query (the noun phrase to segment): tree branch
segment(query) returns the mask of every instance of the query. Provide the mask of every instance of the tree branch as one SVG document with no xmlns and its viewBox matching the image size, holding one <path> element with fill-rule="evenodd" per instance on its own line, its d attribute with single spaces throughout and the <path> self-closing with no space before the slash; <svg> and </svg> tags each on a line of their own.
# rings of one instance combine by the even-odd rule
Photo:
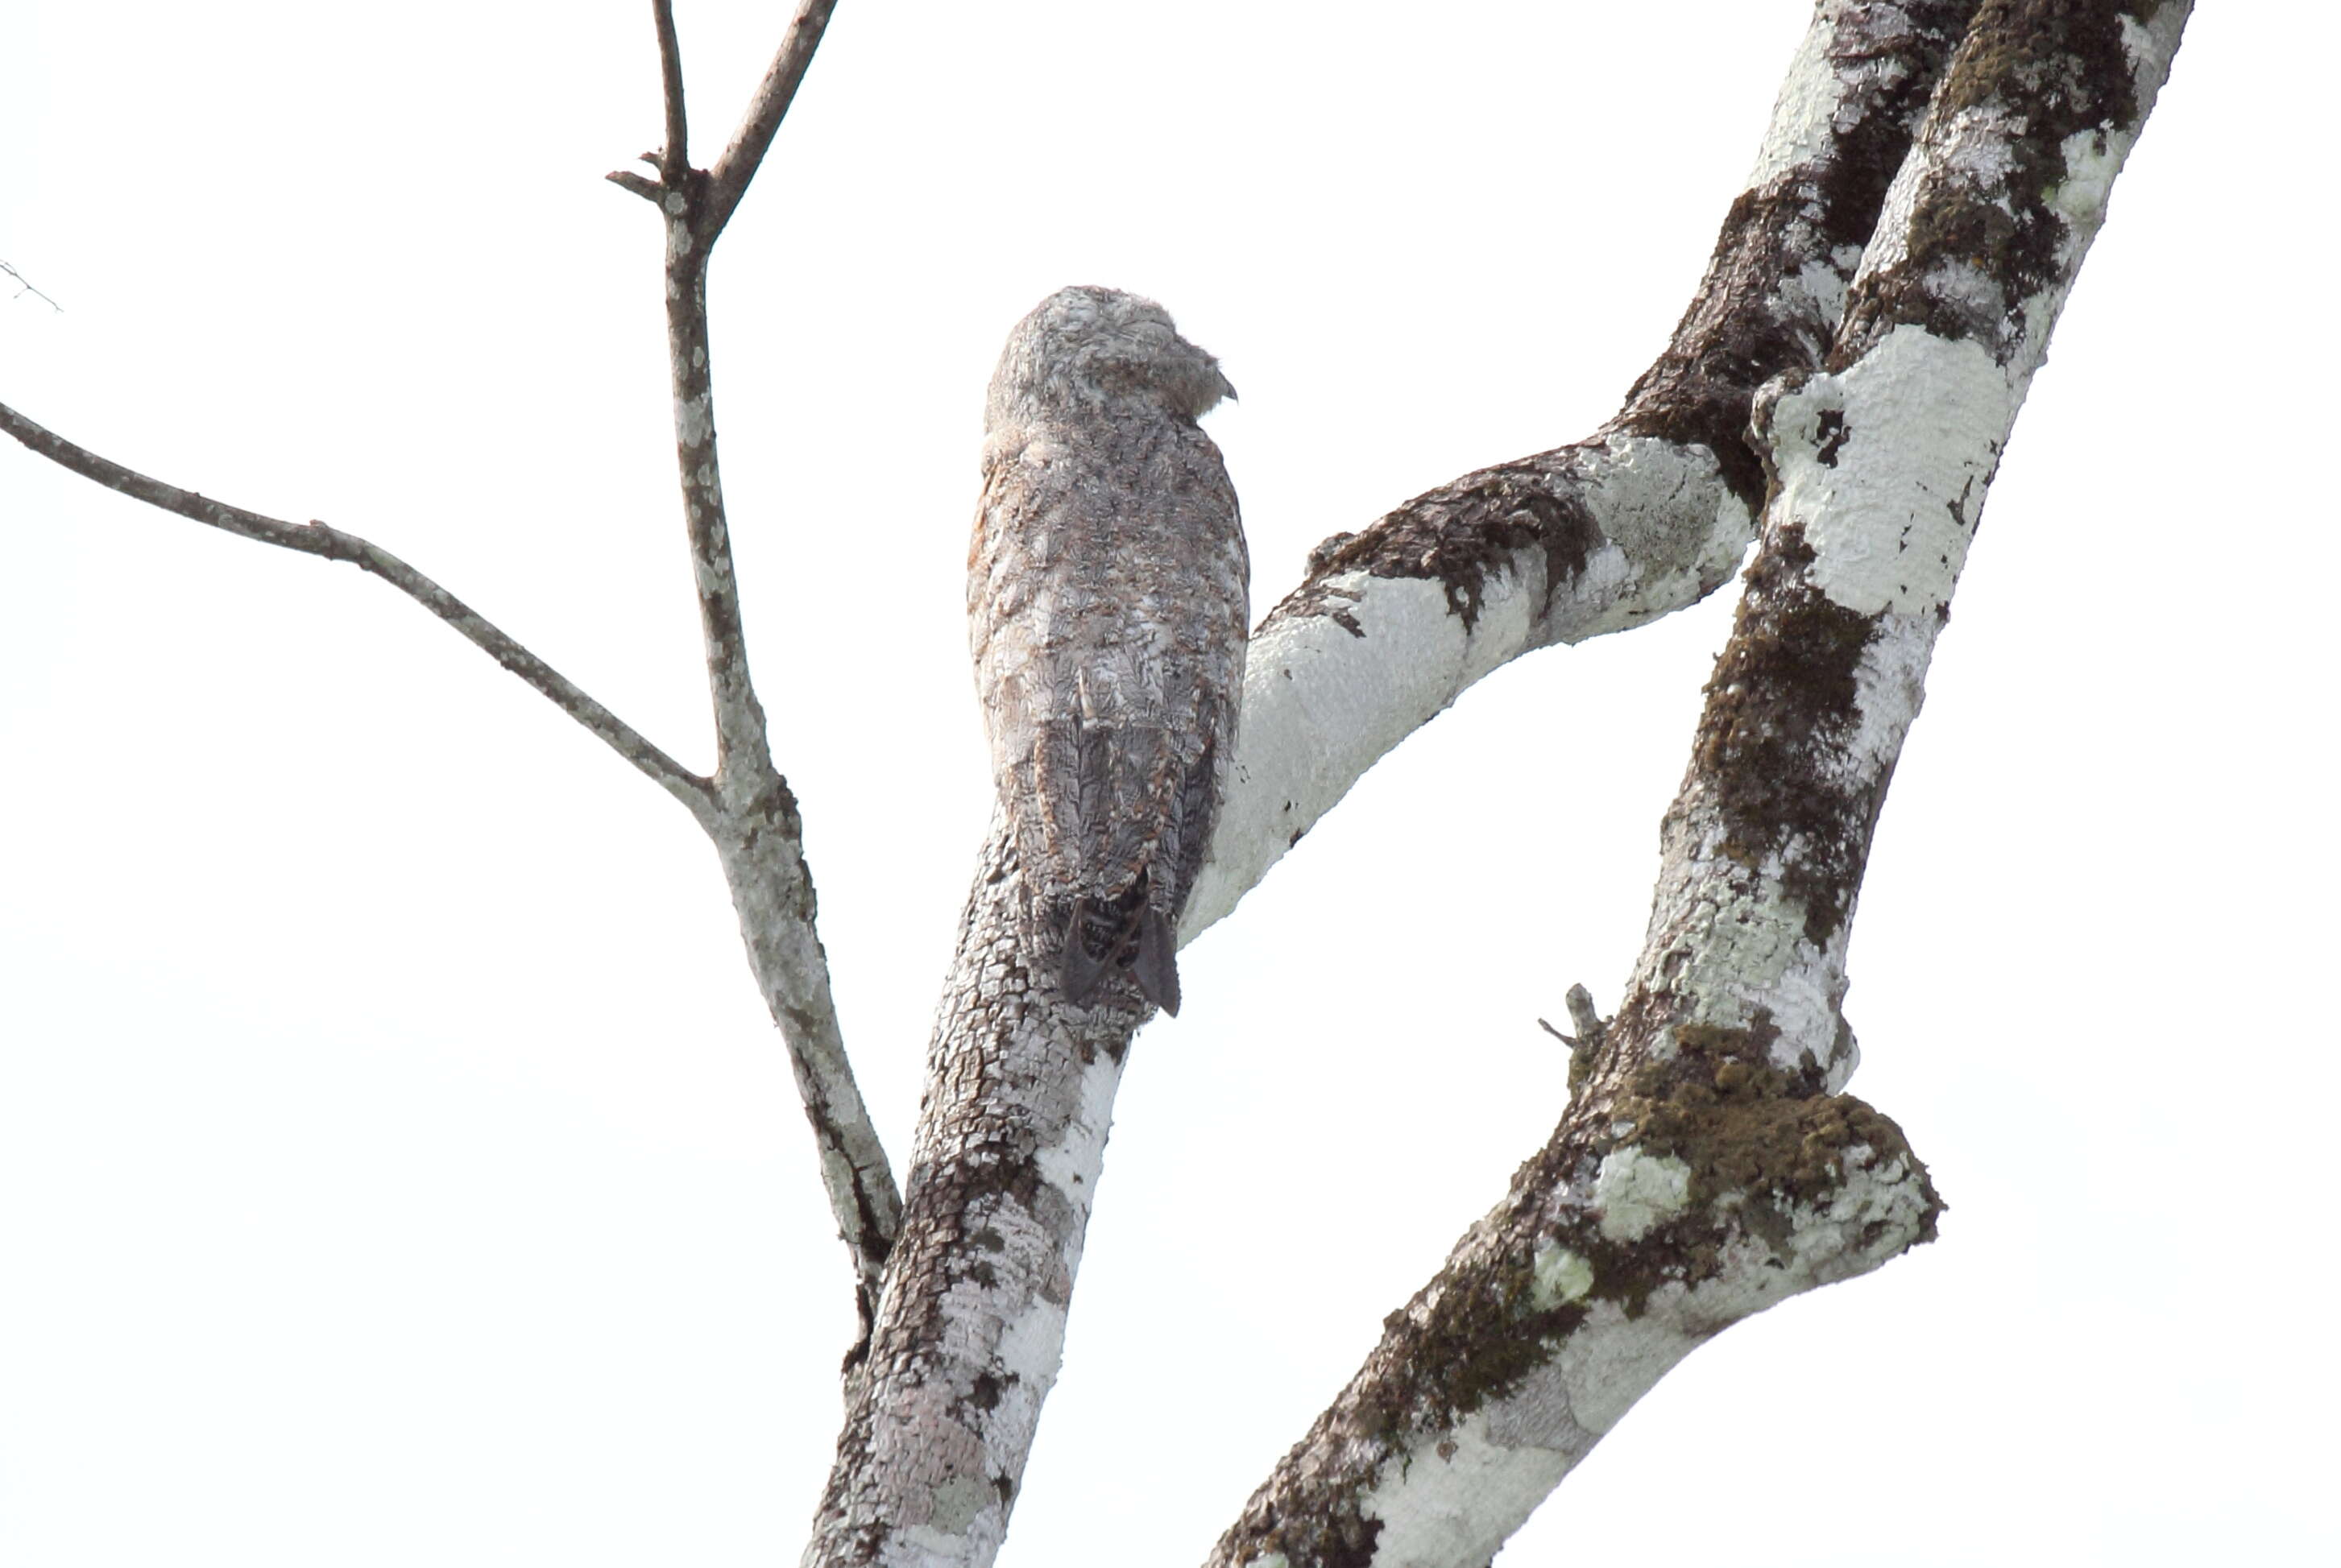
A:
<svg viewBox="0 0 2341 1568">
<path fill-rule="evenodd" d="M 874 1316 L 882 1273 L 900 1226 L 901 1196 L 845 1052 L 825 954 L 817 932 L 815 892 L 802 849 L 798 804 L 773 760 L 747 653 L 714 427 L 712 341 L 706 304 L 707 267 L 713 242 L 741 197 L 812 56 L 832 5 L 808 5 L 798 15 L 750 109 L 743 131 L 762 122 L 752 156 L 734 162 L 732 184 L 720 186 L 691 168 L 680 49 L 669 0 L 652 0 L 661 61 L 666 145 L 654 159 L 658 183 L 622 170 L 611 181 L 655 201 L 667 232 L 663 272 L 677 467 L 717 739 L 713 819 L 709 825 L 728 883 L 752 973 L 783 1038 L 816 1143 L 824 1189 L 855 1269 L 857 1306 L 864 1338 Z"/>
<path fill-rule="evenodd" d="M 604 177 L 608 181 L 655 204 L 662 203 L 664 194 L 663 187 L 657 182 L 633 171 L 622 169 L 608 173 Z"/>
<path fill-rule="evenodd" d="M 759 167 L 792 102 L 835 8 L 836 0 L 803 0 L 729 144 L 710 170 L 704 205 L 700 215 L 702 241 L 710 244 L 728 223 Z"/>
<path fill-rule="evenodd" d="M 1894 1123 L 1841 1091 L 1857 1055 L 1843 1013 L 1846 948 L 1871 837 L 1992 472 L 2121 166 L 2166 75 L 2189 7 L 2172 0 L 2125 15 L 2112 0 L 2017 0 L 1985 6 L 1947 70 L 1918 142 L 1891 188 L 1824 372 L 1783 375 L 1759 399 L 1758 437 L 1776 485 L 1731 640 L 1718 662 L 1682 790 L 1667 817 L 1650 932 L 1622 1005 L 1555 1134 L 1388 1329 L 1363 1368 L 1262 1486 L 1208 1560 L 1217 1568 L 1275 1560 L 1290 1568 L 1479 1568 L 1635 1401 L 1697 1345 L 1784 1296 L 1868 1271 L 1930 1236 L 1940 1202 Z"/>
<path fill-rule="evenodd" d="M 1586 441 L 1463 476 L 1406 503 L 1359 535 L 1337 534 L 1318 548 L 1307 581 L 1265 617 L 1251 640 L 1232 789 L 1181 928 L 1189 939 L 1225 915 L 1374 763 L 1478 680 L 1525 652 L 1638 626 L 1698 600 L 1728 581 L 1754 535 L 1765 476 L 1744 435 L 1755 391 L 1776 373 L 1819 368 L 1888 184 L 1977 0 L 1832 0 L 1820 6 L 1797 53 L 1748 185 L 1728 211 L 1705 276 L 1664 352 L 1636 382 L 1619 413 Z"/>
<path fill-rule="evenodd" d="M 656 163 L 662 177 L 669 184 L 679 184 L 689 169 L 687 117 L 680 46 L 671 0 L 652 0 L 653 17 L 660 61 L 665 140 Z"/>
<path fill-rule="evenodd" d="M 1825 5 L 1799 59 L 1818 62 L 1801 90 L 1785 93 L 1750 189 L 1733 205 L 1700 294 L 1618 418 L 1587 442 L 1464 477 L 1394 511 L 1362 535 L 1327 541 L 1302 587 L 1269 615 L 1251 642 L 1233 790 L 1184 927 L 1189 937 L 1223 914 L 1372 762 L 1482 675 L 1530 649 L 1635 625 L 1692 601 L 1727 581 L 1754 531 L 1763 471 L 1741 441 L 1757 386 L 1782 370 L 1818 368 L 1866 236 L 1973 0 Z M 998 1548 L 1054 1373 L 1123 1053 L 1138 1015 L 1069 1007 L 1028 986 L 1012 920 L 1014 862 L 995 829 L 971 894 L 934 1040 L 900 1251 L 889 1274 L 868 1367 L 850 1386 L 847 1419 L 806 1563 L 987 1563 Z"/>
<path fill-rule="evenodd" d="M 5 261 L 0 261 L 0 272 L 15 280 L 19 285 L 16 298 L 28 293 L 50 304 L 55 313 L 64 313 L 62 305 L 30 283 L 19 270 Z"/>
<path fill-rule="evenodd" d="M 1022 899 L 1011 839 L 995 816 L 962 919 L 956 954 L 938 1013 L 901 1234 L 867 1360 L 847 1381 L 847 1416 L 804 1563 L 986 1563 L 998 1550 L 1045 1400 L 1059 1371 L 1067 1315 L 1120 1080 L 1132 1036 L 1151 1010 L 1131 986 L 1108 984 L 1091 1007 L 1066 1005 L 1053 980 L 1031 975 L 1017 914 Z"/>
<path fill-rule="evenodd" d="M 30 450 L 107 488 L 163 510 L 239 536 L 334 561 L 347 561 L 391 584 L 443 620 L 572 717 L 707 823 L 713 803 L 709 780 L 689 771 L 585 692 L 422 572 L 364 538 L 316 522 L 293 524 L 187 491 L 114 463 L 54 433 L 5 405 L 0 405 L 0 428 Z"/>
</svg>

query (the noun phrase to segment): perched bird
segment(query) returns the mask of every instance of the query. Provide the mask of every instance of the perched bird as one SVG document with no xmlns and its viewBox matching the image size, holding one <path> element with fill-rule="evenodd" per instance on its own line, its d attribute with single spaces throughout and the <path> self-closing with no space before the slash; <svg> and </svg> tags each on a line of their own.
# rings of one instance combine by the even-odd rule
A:
<svg viewBox="0 0 2341 1568">
<path fill-rule="evenodd" d="M 1060 986 L 1067 1001 L 1086 1003 L 1110 974 L 1125 972 L 1146 998 L 1172 1015 L 1180 1008 L 1174 929 L 1209 842 L 1231 759 L 1248 631 L 1248 557 L 1235 495 L 1219 451 L 1196 422 L 1233 390 L 1212 356 L 1183 339 L 1158 303 L 1109 288 L 1068 287 L 1044 300 L 1011 331 L 987 394 L 982 493 L 969 556 L 968 604 L 975 680 L 990 737 L 995 785 L 1021 868 L 1036 960 L 1056 947 Z"/>
</svg>

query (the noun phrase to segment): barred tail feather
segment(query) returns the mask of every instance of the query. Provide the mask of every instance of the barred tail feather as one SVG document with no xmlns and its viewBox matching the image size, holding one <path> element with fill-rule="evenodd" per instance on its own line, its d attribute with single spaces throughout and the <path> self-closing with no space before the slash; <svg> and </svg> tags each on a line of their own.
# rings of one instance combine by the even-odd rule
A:
<svg viewBox="0 0 2341 1568">
<path fill-rule="evenodd" d="M 1175 960 L 1176 936 L 1167 914 L 1146 907 L 1147 878 L 1141 877 L 1123 897 L 1106 903 L 1081 898 L 1072 899 L 1063 917 L 1060 986 L 1067 1002 L 1083 1006 L 1092 997 L 1107 974 L 1117 968 L 1128 971 L 1147 1000 L 1175 1017 L 1181 1000 Z"/>
</svg>

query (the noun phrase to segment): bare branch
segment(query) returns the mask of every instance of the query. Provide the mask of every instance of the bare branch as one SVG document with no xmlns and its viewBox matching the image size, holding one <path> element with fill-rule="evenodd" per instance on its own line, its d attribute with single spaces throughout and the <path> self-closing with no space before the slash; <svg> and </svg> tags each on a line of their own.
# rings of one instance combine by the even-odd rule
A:
<svg viewBox="0 0 2341 1568">
<path fill-rule="evenodd" d="M 711 169 L 704 205 L 699 216 L 702 241 L 709 243 L 725 226 L 752 181 L 791 105 L 834 9 L 837 0 L 803 0 L 731 142 Z"/>
<path fill-rule="evenodd" d="M 50 432 L 6 405 L 0 405 L 0 428 L 29 449 L 76 473 L 150 505 L 239 536 L 354 565 L 384 580 L 445 621 L 599 738 L 706 822 L 713 805 L 709 780 L 692 773 L 557 671 L 419 571 L 363 538 L 315 521 L 295 525 L 204 497 L 124 468 Z"/>
<path fill-rule="evenodd" d="M 706 179 L 689 168 L 682 60 L 670 0 L 652 0 L 662 67 L 666 145 L 643 160 L 659 169 L 658 182 L 622 170 L 608 178 L 658 204 L 666 228 L 664 281 L 677 463 L 717 741 L 713 813 L 708 826 L 730 887 L 752 972 L 782 1035 L 817 1146 L 824 1191 L 853 1262 L 862 1346 L 873 1320 L 883 1273 L 901 1223 L 901 1196 L 845 1052 L 826 958 L 816 928 L 814 894 L 796 801 L 774 762 L 747 654 L 714 428 L 712 343 L 704 294 L 711 246 L 755 167 L 745 162 L 719 212 Z M 830 8 L 824 5 L 799 14 L 749 116 L 752 124 L 773 98 L 773 75 L 787 77 L 758 147 L 767 143 L 811 57 Z"/>
<path fill-rule="evenodd" d="M 2189 6 L 2169 0 L 2126 16 L 2116 0 L 2018 0 L 1979 9 L 1888 199 L 1823 374 L 1784 376 L 1759 398 L 1758 433 L 1776 485 L 1733 634 L 1711 682 L 1683 789 L 1665 819 L 1662 868 L 1646 947 L 1583 1087 L 1548 1143 L 1387 1330 L 1367 1364 L 1252 1499 L 1209 1562 L 1478 1568 L 1659 1376 L 1701 1342 L 1788 1295 L 1869 1271 L 1930 1235 L 1941 1203 L 1896 1126 L 1842 1090 L 1857 1056 L 1842 1010 L 1847 943 L 1873 830 L 1997 457 L 2104 210 L 2104 201 L 2165 77 Z"/>
<path fill-rule="evenodd" d="M 672 0 L 652 0 L 660 60 L 665 141 L 657 162 L 662 180 L 671 186 L 681 186 L 689 171 L 688 134 L 682 65 Z"/>
<path fill-rule="evenodd" d="M 604 176 L 606 180 L 656 204 L 662 203 L 664 192 L 657 182 L 630 170 L 611 171 Z"/>
<path fill-rule="evenodd" d="M 30 283 L 17 268 L 4 261 L 0 261 L 0 272 L 16 280 L 20 286 L 16 298 L 28 293 L 52 305 L 54 311 L 63 314 L 63 306 Z"/>
<path fill-rule="evenodd" d="M 677 467 L 683 495 L 687 541 L 699 606 L 706 669 L 717 733 L 718 760 L 715 776 L 719 789 L 749 795 L 761 790 L 772 769 L 763 710 L 755 691 L 746 648 L 715 438 L 713 416 L 712 348 L 706 311 L 703 257 L 673 254 L 676 239 L 688 243 L 688 213 L 665 213 L 670 237 L 667 305 Z"/>
<path fill-rule="evenodd" d="M 1697 601 L 1728 581 L 1754 536 L 1765 476 L 1745 433 L 1757 388 L 1783 371 L 1818 369 L 1887 188 L 1976 0 L 1829 0 L 1805 35 L 1748 185 L 1727 213 L 1705 277 L 1669 344 L 1609 423 L 1583 442 L 1466 475 L 1405 503 L 1358 535 L 1334 535 L 1312 555 L 1308 580 L 1266 616 L 1251 640 L 1234 784 L 1181 928 L 1189 939 L 1225 915 L 1374 763 L 1478 680 L 1524 652 L 1639 626 Z"/>
</svg>

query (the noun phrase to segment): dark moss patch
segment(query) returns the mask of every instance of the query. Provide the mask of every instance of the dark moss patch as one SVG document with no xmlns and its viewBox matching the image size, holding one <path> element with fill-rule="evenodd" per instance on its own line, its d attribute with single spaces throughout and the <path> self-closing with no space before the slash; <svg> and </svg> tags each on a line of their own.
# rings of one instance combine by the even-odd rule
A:
<svg viewBox="0 0 2341 1568">
<path fill-rule="evenodd" d="M 1271 1501 L 1257 1495 L 1213 1551 L 1212 1563 L 1245 1563 L 1270 1553 L 1281 1553 L 1293 1568 L 1372 1568 L 1382 1522 L 1364 1517 L 1355 1490 L 1345 1488 L 1322 1507 L 1287 1518 Z"/>
<path fill-rule="evenodd" d="M 1927 1215 L 1919 1241 L 1931 1240 L 1939 1203 L 1921 1163 L 1893 1120 L 1853 1096 L 1823 1094 L 1816 1067 L 1788 1073 L 1771 1065 L 1768 1055 L 1778 1031 L 1762 1016 L 1747 1030 L 1690 1026 L 1677 1029 L 1678 1053 L 1672 1060 L 1646 1062 L 1635 1069 L 1615 1108 L 1617 1116 L 1635 1122 L 1634 1139 L 1651 1153 L 1680 1159 L 1691 1169 L 1690 1206 L 1698 1211 L 1726 1192 L 1746 1192 L 1762 1199 L 1743 1212 L 1748 1224 L 1767 1239 L 1784 1245 L 1788 1233 L 1784 1206 L 1824 1204 L 1843 1184 L 1845 1152 L 1866 1145 L 1880 1161 L 1900 1158 L 1913 1169 L 1926 1195 Z"/>
<path fill-rule="evenodd" d="M 1858 720 L 1856 670 L 1878 621 L 1832 602 L 1807 580 L 1814 554 L 1798 526 L 1788 523 L 1768 541 L 1751 564 L 1732 637 L 1708 687 L 1693 762 L 1728 831 L 1724 850 L 1750 868 L 1777 854 L 1787 890 L 1804 908 L 1806 935 L 1818 946 L 1847 919 L 1860 881 L 1883 779 L 1866 788 L 1848 788 L 1830 765 L 1843 758 L 1842 739 Z"/>
<path fill-rule="evenodd" d="M 1534 1305 L 1532 1255 L 1524 1245 L 1469 1282 L 1448 1282 L 1434 1310 L 1419 1313 L 1412 1306 L 1389 1315 L 1376 1359 L 1395 1371 L 1361 1392 L 1358 1405 L 1361 1423 L 1369 1433 L 1396 1448 L 1411 1429 L 1450 1426 L 1487 1403 L 1509 1393 L 1551 1359 L 1560 1341 L 1582 1322 L 1585 1308 L 1574 1303 L 1540 1310 Z"/>
<path fill-rule="evenodd" d="M 1822 410 L 1817 419 L 1815 461 L 1822 466 L 1832 467 L 1836 465 L 1837 454 L 1846 439 L 1847 430 L 1845 415 L 1841 410 Z"/>
<path fill-rule="evenodd" d="M 1877 277 L 1851 306 L 1829 368 L 1848 365 L 1898 324 L 1916 324 L 1942 338 L 1977 341 L 2005 363 L 2027 336 L 2027 304 L 2063 281 L 2078 256 L 2060 256 L 2072 234 L 2053 198 L 2066 175 L 2062 144 L 2072 135 L 2135 126 L 2140 106 L 2122 35 L 2122 15 L 2139 9 L 2138 0 L 1987 0 L 1947 70 L 1937 110 L 1939 124 L 1951 124 L 1962 111 L 1995 111 L 2010 165 L 2002 178 L 1979 182 L 1963 170 L 1938 166 L 1922 181 L 1912 206 L 1906 260 Z M 1987 279 L 1991 289 L 1934 286 L 1946 272 L 1966 280 Z"/>
<path fill-rule="evenodd" d="M 1477 471 L 1412 500 L 1360 534 L 1332 536 L 1310 552 L 1311 580 L 1278 607 L 1274 616 L 1327 614 L 1357 636 L 1366 634 L 1322 580 L 1358 570 L 1377 577 L 1430 579 L 1442 584 L 1449 610 L 1474 628 L 1489 579 L 1512 571 L 1517 553 L 1531 549 L 1542 551 L 1549 588 L 1555 589 L 1579 577 L 1601 536 L 1565 462 L 1533 460 Z"/>
<path fill-rule="evenodd" d="M 1818 228 L 1832 247 L 1868 244 L 1888 191 L 1901 164 L 1946 65 L 1972 23 L 1979 0 L 1918 0 L 1915 4 L 1848 7 L 1831 43 L 1828 58 L 1840 74 L 1898 58 L 1906 71 L 1873 71 L 1862 114 L 1836 143 L 1835 154 L 1813 170 Z"/>
<path fill-rule="evenodd" d="M 1736 496 L 1753 511 L 1762 504 L 1765 488 L 1759 457 L 1744 438 L 1752 397 L 1772 375 L 1813 368 L 1838 323 L 1819 318 L 1807 292 L 1784 286 L 1812 264 L 1826 265 L 1849 283 L 1852 271 L 1839 254 L 1866 245 L 1942 70 L 1977 7 L 1977 0 L 1923 0 L 1907 5 L 1848 7 L 1829 42 L 1829 58 L 1841 75 L 1867 67 L 1864 90 L 1838 112 L 1838 133 L 1824 155 L 1738 197 L 1727 215 L 1702 283 L 1665 352 L 1636 382 L 1611 429 L 1709 449 Z M 1887 60 L 1900 61 L 1903 70 L 1878 69 Z"/>
</svg>

